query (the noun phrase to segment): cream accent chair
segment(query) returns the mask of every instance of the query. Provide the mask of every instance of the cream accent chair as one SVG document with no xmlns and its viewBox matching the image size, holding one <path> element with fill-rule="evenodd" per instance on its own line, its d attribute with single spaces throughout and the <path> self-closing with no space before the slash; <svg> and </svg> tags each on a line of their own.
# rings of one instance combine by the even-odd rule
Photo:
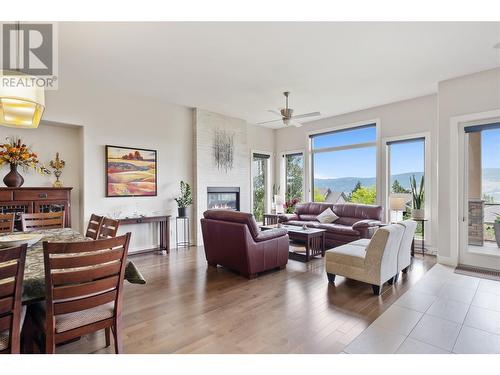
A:
<svg viewBox="0 0 500 375">
<path fill-rule="evenodd" d="M 395 277 L 394 282 L 398 280 L 399 273 L 401 270 L 404 274 L 407 272 L 411 263 L 411 248 L 413 240 L 416 230 L 417 226 L 417 222 L 413 220 L 406 220 L 396 224 L 404 226 L 404 232 L 403 237 L 401 241 L 398 257 L 397 273 Z"/>
<path fill-rule="evenodd" d="M 398 256 L 401 242 L 404 232 L 404 226 L 399 224 L 393 224 L 379 228 L 370 240 L 364 239 L 359 240 L 337 247 L 326 252 L 326 270 L 329 282 L 334 283 L 335 277 L 337 275 L 371 284 L 375 295 L 379 295 L 383 284 L 387 281 L 392 280 L 398 272 Z"/>
</svg>

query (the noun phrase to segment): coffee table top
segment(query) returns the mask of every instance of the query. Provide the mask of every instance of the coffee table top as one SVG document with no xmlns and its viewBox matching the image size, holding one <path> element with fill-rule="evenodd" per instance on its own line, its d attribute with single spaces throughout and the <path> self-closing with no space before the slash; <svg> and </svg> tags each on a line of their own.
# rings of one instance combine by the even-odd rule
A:
<svg viewBox="0 0 500 375">
<path fill-rule="evenodd" d="M 303 229 L 303 228 L 299 226 L 287 225 L 281 225 L 281 228 L 283 228 L 287 230 L 287 231 L 291 233 L 304 234 L 314 234 L 323 232 L 327 232 L 326 231 L 325 229 L 315 228 L 311 228 Z M 269 225 L 261 226 L 261 229 L 266 230 L 271 229 L 278 228 L 278 224 L 272 224 L 274 225 Z"/>
</svg>

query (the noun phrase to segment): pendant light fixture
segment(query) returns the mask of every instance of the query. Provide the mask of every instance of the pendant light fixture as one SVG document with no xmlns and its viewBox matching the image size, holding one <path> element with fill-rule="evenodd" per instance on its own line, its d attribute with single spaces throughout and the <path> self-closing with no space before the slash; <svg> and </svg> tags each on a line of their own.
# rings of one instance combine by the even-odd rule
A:
<svg viewBox="0 0 500 375">
<path fill-rule="evenodd" d="M 16 56 L 16 67 L 15 71 L 3 71 L 0 78 L 2 81 L 0 84 L 0 125 L 17 128 L 37 128 L 40 122 L 45 108 L 44 93 L 44 88 L 36 85 L 36 78 L 25 74 L 20 71 L 20 23 L 17 21 Z"/>
</svg>

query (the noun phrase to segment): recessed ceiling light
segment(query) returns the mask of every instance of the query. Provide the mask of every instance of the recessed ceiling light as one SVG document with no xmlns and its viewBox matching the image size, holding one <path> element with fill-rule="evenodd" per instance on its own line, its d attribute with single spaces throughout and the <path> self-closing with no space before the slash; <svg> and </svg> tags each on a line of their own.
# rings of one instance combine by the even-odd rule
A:
<svg viewBox="0 0 500 375">
<path fill-rule="evenodd" d="M 498 49 L 500 49 L 500 42 L 496 44 L 493 46 L 493 48 Z"/>
</svg>

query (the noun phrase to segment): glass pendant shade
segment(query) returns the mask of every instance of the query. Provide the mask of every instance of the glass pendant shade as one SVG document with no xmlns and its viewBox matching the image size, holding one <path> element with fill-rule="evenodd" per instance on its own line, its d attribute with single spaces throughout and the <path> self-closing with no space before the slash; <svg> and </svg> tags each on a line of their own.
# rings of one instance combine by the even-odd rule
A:
<svg viewBox="0 0 500 375">
<path fill-rule="evenodd" d="M 43 87 L 28 87 L 20 85 L 16 85 L 16 87 L 9 87 L 4 85 L 0 85 L 0 125 L 18 128 L 37 128 L 41 119 L 45 108 L 44 91 Z M 33 77 L 18 74 L 20 75 L 0 75 L 0 78 L 5 78 L 13 82 L 29 82 Z"/>
</svg>

